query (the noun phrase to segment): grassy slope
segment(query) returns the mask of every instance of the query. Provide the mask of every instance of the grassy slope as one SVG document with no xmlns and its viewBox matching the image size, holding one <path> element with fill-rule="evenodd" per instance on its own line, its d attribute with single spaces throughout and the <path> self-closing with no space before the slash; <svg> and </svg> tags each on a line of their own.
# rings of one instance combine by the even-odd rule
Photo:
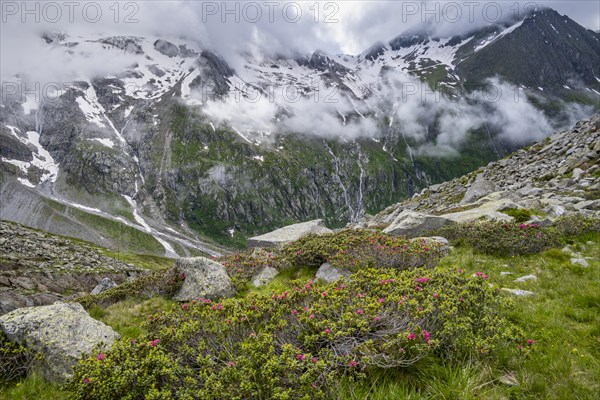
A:
<svg viewBox="0 0 600 400">
<path fill-rule="evenodd" d="M 515 308 L 509 311 L 510 318 L 524 330 L 536 343 L 528 350 L 515 358 L 515 352 L 500 354 L 485 363 L 475 363 L 463 359 L 458 365 L 443 365 L 433 358 L 426 359 L 409 369 L 389 370 L 371 374 L 367 381 L 358 385 L 341 382 L 336 399 L 562 399 L 594 399 L 600 388 L 600 294 L 597 289 L 600 285 L 600 237 L 595 233 L 576 239 L 576 247 L 585 256 L 594 258 L 586 268 L 571 265 L 568 256 L 556 249 L 536 255 L 517 257 L 496 257 L 479 254 L 466 247 L 458 248 L 441 262 L 471 272 L 482 271 L 490 276 L 490 283 L 500 287 L 517 288 L 534 291 L 536 297 L 515 297 Z M 160 298 L 143 301 L 129 299 L 104 309 L 95 308 L 90 311 L 93 316 L 112 326 L 127 339 L 145 333 L 140 326 L 148 313 L 168 309 L 176 303 Z M 33 376 L 10 388 L 0 389 L 0 398 L 13 399 L 66 398 L 67 394 L 57 386 L 44 383 L 39 377 Z M 282 275 L 261 291 L 284 288 L 290 279 L 309 277 L 313 271 L 300 270 Z M 499 380 L 505 373 L 514 376 L 519 384 L 515 386 L 506 385 Z M 529 274 L 537 275 L 538 281 L 522 283 L 513 282 L 515 278 Z M 512 272 L 503 276 L 499 272 Z"/>
</svg>

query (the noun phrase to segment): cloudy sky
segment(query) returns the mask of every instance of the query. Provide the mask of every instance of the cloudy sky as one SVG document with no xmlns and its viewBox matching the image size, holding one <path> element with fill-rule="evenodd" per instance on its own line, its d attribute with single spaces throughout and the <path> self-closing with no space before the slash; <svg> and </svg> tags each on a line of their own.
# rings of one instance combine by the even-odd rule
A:
<svg viewBox="0 0 600 400">
<path fill-rule="evenodd" d="M 584 1 L 552 1 L 540 0 L 536 2 L 516 1 L 341 1 L 186 1 L 182 0 L 164 1 L 119 1 L 118 6 L 112 1 L 83 1 L 79 2 L 45 1 L 20 1 L 0 0 L 2 4 L 2 44 L 6 51 L 3 55 L 14 56 L 9 51 L 26 49 L 28 39 L 35 33 L 45 30 L 57 30 L 72 33 L 88 33 L 185 36 L 226 53 L 240 50 L 277 52 L 282 53 L 293 51 L 310 52 L 317 48 L 331 52 L 357 54 L 379 40 L 386 41 L 424 21 L 433 20 L 437 32 L 444 35 L 460 33 L 471 28 L 516 16 L 533 7 L 547 6 L 567 15 L 589 29 L 600 30 L 600 3 L 594 0 Z"/>
</svg>

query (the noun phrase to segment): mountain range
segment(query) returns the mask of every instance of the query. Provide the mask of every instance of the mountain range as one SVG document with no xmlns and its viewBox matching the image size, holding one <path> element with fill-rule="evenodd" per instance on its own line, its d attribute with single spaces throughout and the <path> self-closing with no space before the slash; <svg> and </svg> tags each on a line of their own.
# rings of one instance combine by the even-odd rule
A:
<svg viewBox="0 0 600 400">
<path fill-rule="evenodd" d="M 241 54 L 235 65 L 217 52 L 186 38 L 77 36 L 48 31 L 39 37 L 50 53 L 74 62 L 105 59 L 126 67 L 112 74 L 82 76 L 70 82 L 43 82 L 37 86 L 25 74 L 3 83 L 0 119 L 0 218 L 63 235 L 81 238 L 109 248 L 163 255 L 221 254 L 229 246 L 242 246 L 246 237 L 292 222 L 321 218 L 333 227 L 354 223 L 426 188 L 477 169 L 600 109 L 600 35 L 549 9 L 532 11 L 520 20 L 511 20 L 452 37 L 435 37 L 427 25 L 376 44 L 359 55 L 334 55 L 321 51 L 289 57 Z"/>
</svg>

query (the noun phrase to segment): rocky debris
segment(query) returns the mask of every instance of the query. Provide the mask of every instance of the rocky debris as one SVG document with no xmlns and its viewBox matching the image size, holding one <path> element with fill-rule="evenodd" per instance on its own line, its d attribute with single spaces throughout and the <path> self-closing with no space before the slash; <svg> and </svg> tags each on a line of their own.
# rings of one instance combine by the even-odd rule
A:
<svg viewBox="0 0 600 400">
<path fill-rule="evenodd" d="M 508 386 L 519 386 L 519 383 L 514 372 L 512 373 L 513 372 L 502 375 L 499 379 L 499 381 L 503 384 L 507 385 Z"/>
<path fill-rule="evenodd" d="M 574 254 L 576 253 L 572 245 L 567 245 L 561 249 L 561 251 L 567 254 Z"/>
<path fill-rule="evenodd" d="M 40 306 L 62 300 L 70 293 L 90 293 L 105 277 L 118 284 L 143 272 L 143 270 L 104 255 L 92 245 L 39 231 L 5 221 L 0 221 L 0 315 L 21 307 Z"/>
<path fill-rule="evenodd" d="M 473 183 L 467 190 L 460 204 L 469 204 L 496 191 L 496 185 L 486 179 L 482 175 L 478 175 Z"/>
<path fill-rule="evenodd" d="M 278 247 L 293 241 L 295 241 L 309 234 L 316 234 L 320 235 L 329 233 L 333 233 L 333 231 L 326 227 L 321 219 L 290 225 L 265 234 L 248 239 L 247 244 L 248 248 L 257 247 Z"/>
<path fill-rule="evenodd" d="M 533 275 L 528 275 L 515 279 L 514 282 L 518 282 L 518 283 L 530 281 L 534 281 L 538 279 L 537 276 L 532 274 Z"/>
<path fill-rule="evenodd" d="M 536 294 L 535 293 L 530 291 L 518 289 L 502 288 L 501 290 L 512 294 L 518 296 L 533 296 Z"/>
<path fill-rule="evenodd" d="M 525 149 L 519 150 L 508 157 L 491 163 L 465 176 L 424 189 L 410 199 L 387 208 L 366 222 L 367 226 L 390 225 L 398 215 L 407 210 L 450 218 L 458 222 L 469 221 L 482 217 L 500 219 L 508 219 L 502 212 L 511 202 L 513 208 L 538 209 L 543 210 L 549 219 L 572 213 L 579 213 L 589 216 L 600 216 L 599 201 L 595 199 L 600 188 L 599 162 L 600 154 L 600 114 L 595 114 L 587 121 L 579 121 L 573 129 L 557 133 Z M 507 202 L 502 208 L 500 201 Z"/>
<path fill-rule="evenodd" d="M 231 296 L 235 293 L 230 278 L 223 265 L 215 261 L 202 257 L 194 257 L 192 258 L 181 258 L 176 261 L 176 268 L 179 274 L 184 274 L 185 279 L 181 287 L 172 298 L 179 301 L 189 301 L 200 298 L 208 298 L 212 299 Z"/>
<path fill-rule="evenodd" d="M 144 54 L 143 50 L 139 43 L 140 39 L 136 37 L 116 36 L 99 39 L 99 42 L 118 48 L 126 52 L 134 54 Z"/>
<path fill-rule="evenodd" d="M 404 210 L 399 214 L 383 232 L 396 236 L 404 236 L 413 237 L 442 227 L 454 223 L 453 221 L 445 217 L 441 217 L 419 213 L 409 210 Z"/>
<path fill-rule="evenodd" d="M 165 40 L 159 39 L 154 42 L 154 47 L 158 52 L 171 58 L 173 57 L 177 57 L 179 54 L 179 48 L 174 44 Z"/>
<path fill-rule="evenodd" d="M 111 346 L 114 341 L 120 337 L 112 328 L 90 317 L 81 305 L 77 303 L 59 303 L 52 305 L 36 307 L 20 308 L 0 317 L 0 327 L 4 332 L 9 340 L 24 343 L 27 348 L 42 354 L 42 371 L 49 380 L 63 380 L 68 378 L 72 372 L 72 367 L 83 354 L 90 354 L 98 345 L 102 344 L 107 347 Z"/>
<path fill-rule="evenodd" d="M 577 265 L 583 267 L 588 267 L 589 265 L 588 261 L 586 259 L 582 258 L 571 258 L 570 261 L 572 265 Z"/>
<path fill-rule="evenodd" d="M 111 279 L 109 278 L 103 278 L 100 282 L 91 292 L 92 295 L 96 295 L 113 288 L 118 286 L 118 284 Z"/>
<path fill-rule="evenodd" d="M 482 219 L 490 219 L 506 221 L 512 221 L 514 218 L 498 210 L 505 210 L 510 207 L 514 203 L 504 200 L 498 200 L 496 201 L 480 202 L 477 207 L 440 215 L 442 217 L 457 223 L 463 223 L 476 221 Z M 516 204 L 514 208 L 517 208 Z"/>
<path fill-rule="evenodd" d="M 261 271 L 252 278 L 251 283 L 256 287 L 260 287 L 265 285 L 272 281 L 277 275 L 279 271 L 277 269 L 267 266 L 265 266 Z"/>
<path fill-rule="evenodd" d="M 52 304 L 64 298 L 64 296 L 53 293 L 48 293 L 22 294 L 17 291 L 4 287 L 0 287 L 0 315 L 2 315 L 19 308 L 45 305 Z"/>
<path fill-rule="evenodd" d="M 351 272 L 344 269 L 339 269 L 334 267 L 329 263 L 325 263 L 320 266 L 317 272 L 315 278 L 320 279 L 326 282 L 331 283 L 336 281 L 341 278 L 347 279 L 351 274 Z"/>
</svg>

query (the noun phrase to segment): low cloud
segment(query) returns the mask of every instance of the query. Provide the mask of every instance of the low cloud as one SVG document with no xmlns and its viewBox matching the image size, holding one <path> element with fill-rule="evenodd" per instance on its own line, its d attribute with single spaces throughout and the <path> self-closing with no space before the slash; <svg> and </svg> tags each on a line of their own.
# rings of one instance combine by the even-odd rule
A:
<svg viewBox="0 0 600 400">
<path fill-rule="evenodd" d="M 293 102 L 281 97 L 267 97 L 250 101 L 242 97 L 229 96 L 226 100 L 207 101 L 202 109 L 211 120 L 231 126 L 252 136 L 266 132 L 280 134 L 306 133 L 328 138 L 347 140 L 362 138 L 380 139 L 386 134 L 394 133 L 417 145 L 412 148 L 416 154 L 440 157 L 451 157 L 457 155 L 474 130 L 482 129 L 504 141 L 517 145 L 521 145 L 542 139 L 558 129 L 568 128 L 573 121 L 589 116 L 590 108 L 572 105 L 565 105 L 569 121 L 552 121 L 541 111 L 533 106 L 522 89 L 496 79 L 489 81 L 488 90 L 471 93 L 467 98 L 450 96 L 446 93 L 431 90 L 426 84 L 403 72 L 398 71 L 387 74 L 387 86 L 378 99 L 368 99 L 369 103 L 361 100 L 351 100 L 342 92 L 330 103 L 315 100 L 310 95 Z"/>
</svg>

